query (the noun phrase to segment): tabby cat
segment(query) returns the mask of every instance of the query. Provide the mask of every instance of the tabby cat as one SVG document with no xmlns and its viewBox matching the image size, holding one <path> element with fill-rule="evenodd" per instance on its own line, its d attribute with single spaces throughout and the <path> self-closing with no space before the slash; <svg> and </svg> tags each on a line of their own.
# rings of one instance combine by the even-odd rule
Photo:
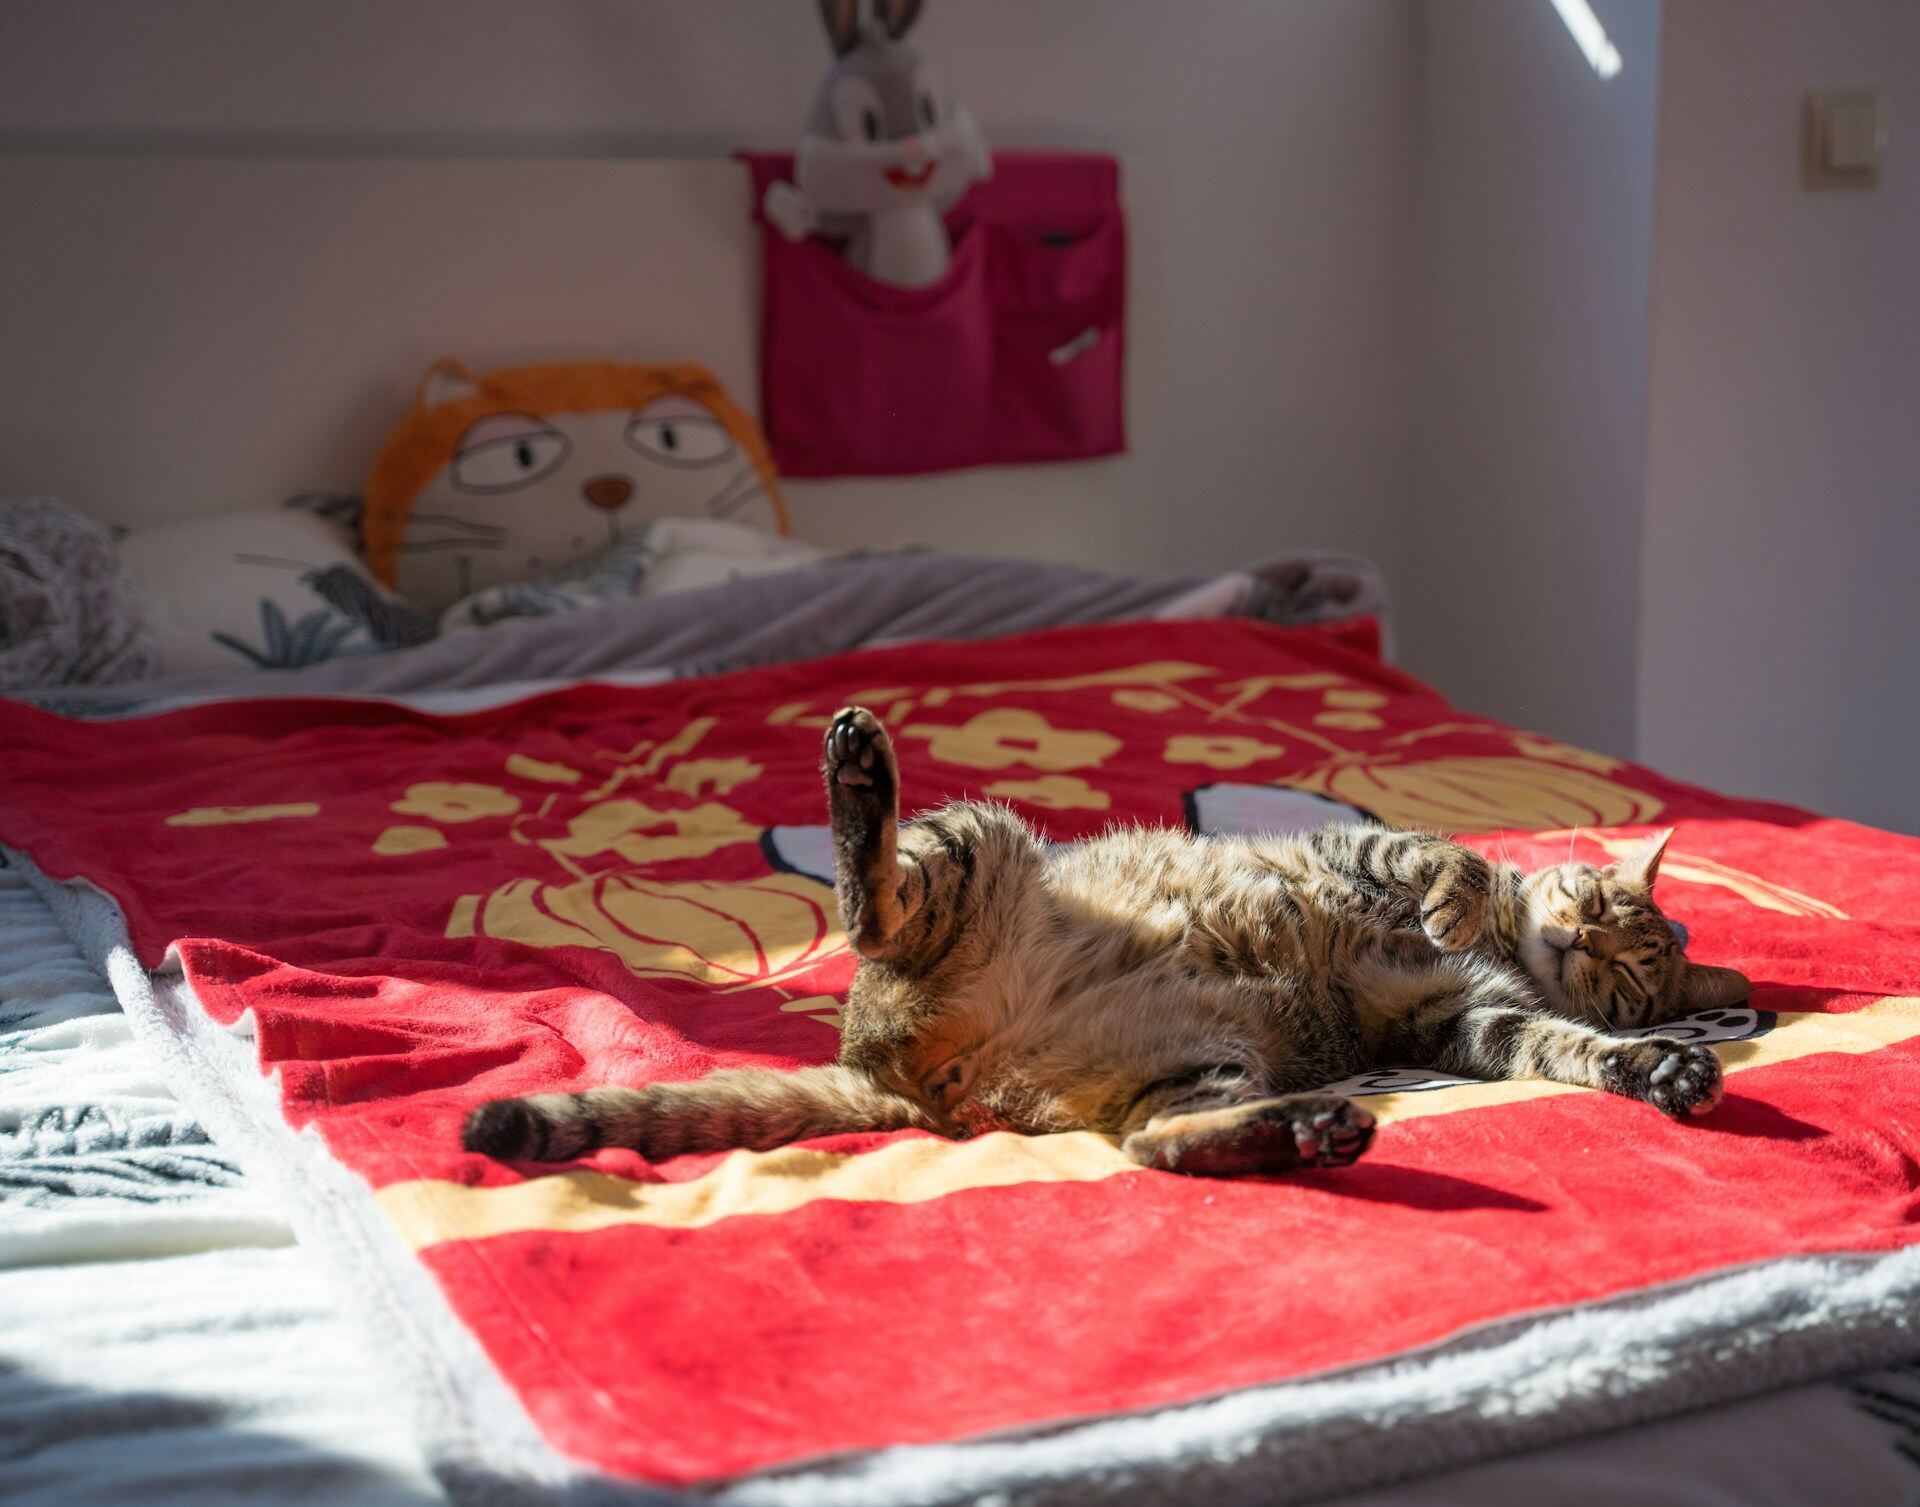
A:
<svg viewBox="0 0 1920 1507">
<path fill-rule="evenodd" d="M 839 1061 L 793 1072 L 729 1068 L 696 1081 L 489 1101 L 466 1119 L 464 1145 L 492 1156 L 553 1161 L 619 1145 L 657 1160 L 688 1152 L 777 1146 L 807 1136 L 916 1127 L 959 1138 L 991 1130 L 1108 1132 L 1137 1163 L 1184 1173 L 1227 1175 L 1346 1165 L 1368 1148 L 1375 1122 L 1364 1108 L 1319 1086 L 1388 1064 L 1413 1065 L 1479 1079 L 1538 1077 L 1643 1099 L 1677 1120 L 1707 1113 L 1722 1097 L 1720 1062 L 1707 1046 L 1602 1034 L 1744 999 L 1748 981 L 1734 970 L 1690 964 L 1651 896 L 1665 837 L 1603 870 L 1571 862 L 1528 875 L 1433 835 L 1352 824 L 1276 838 L 1196 838 L 1135 827 L 1052 851 L 1007 808 L 963 801 L 900 824 L 896 757 L 879 721 L 859 707 L 841 711 L 827 731 L 825 759 L 841 916 L 860 960 L 847 1001 Z"/>
</svg>

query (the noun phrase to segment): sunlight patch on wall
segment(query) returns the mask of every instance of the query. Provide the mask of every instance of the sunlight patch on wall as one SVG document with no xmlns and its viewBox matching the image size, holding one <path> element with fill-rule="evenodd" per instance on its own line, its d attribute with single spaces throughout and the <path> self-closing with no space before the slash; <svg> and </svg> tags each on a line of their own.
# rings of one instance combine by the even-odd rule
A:
<svg viewBox="0 0 1920 1507">
<path fill-rule="evenodd" d="M 1587 0 L 1551 0 L 1556 11 L 1597 75 L 1604 80 L 1612 78 L 1621 71 L 1622 59 Z"/>
</svg>

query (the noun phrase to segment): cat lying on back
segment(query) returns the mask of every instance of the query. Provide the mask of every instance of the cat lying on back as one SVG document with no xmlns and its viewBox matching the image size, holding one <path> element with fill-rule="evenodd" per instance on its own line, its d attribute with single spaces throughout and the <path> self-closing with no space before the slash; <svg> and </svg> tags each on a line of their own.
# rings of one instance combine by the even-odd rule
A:
<svg viewBox="0 0 1920 1507">
<path fill-rule="evenodd" d="M 1478 1079 L 1543 1078 L 1643 1099 L 1677 1120 L 1711 1111 L 1723 1092 L 1719 1059 L 1705 1046 L 1602 1035 L 1745 999 L 1748 981 L 1734 970 L 1690 964 L 1651 896 L 1665 837 L 1605 869 L 1570 863 L 1527 875 L 1436 836 L 1349 824 L 1295 837 L 1198 839 L 1163 829 L 1126 829 L 1052 852 L 1007 808 L 960 801 L 901 825 L 896 760 L 884 729 L 867 710 L 847 708 L 827 731 L 825 762 L 842 918 L 860 961 L 847 1001 L 839 1062 L 792 1072 L 730 1068 L 696 1081 L 489 1101 L 466 1119 L 466 1148 L 504 1158 L 559 1161 L 605 1146 L 633 1147 L 650 1160 L 733 1147 L 769 1148 L 808 1136 L 917 1127 L 956 1137 L 992 1130 L 1108 1132 L 1142 1165 L 1221 1176 L 1348 1164 L 1368 1147 L 1375 1122 L 1365 1109 L 1318 1086 L 1384 1065 L 1410 1065 Z"/>
</svg>

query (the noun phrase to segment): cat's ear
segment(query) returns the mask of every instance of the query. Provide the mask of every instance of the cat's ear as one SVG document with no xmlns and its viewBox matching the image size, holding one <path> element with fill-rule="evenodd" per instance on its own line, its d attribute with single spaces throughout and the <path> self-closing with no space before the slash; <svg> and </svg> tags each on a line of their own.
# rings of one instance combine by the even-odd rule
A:
<svg viewBox="0 0 1920 1507">
<path fill-rule="evenodd" d="M 1651 837 L 1610 866 L 1610 870 L 1616 879 L 1623 883 L 1650 893 L 1656 881 L 1661 861 L 1674 830 L 1670 828 Z"/>
<path fill-rule="evenodd" d="M 861 0 L 818 0 L 821 17 L 835 55 L 842 58 L 859 42 L 861 31 Z"/>
<path fill-rule="evenodd" d="M 1750 984 L 1746 976 L 1734 969 L 1710 965 L 1688 964 L 1681 979 L 1680 1006 L 1689 1013 L 1714 1008 L 1725 1008 L 1743 1003 L 1749 996 Z"/>
<path fill-rule="evenodd" d="M 480 394 L 482 390 L 478 380 L 464 364 L 453 358 L 442 358 L 430 366 L 416 390 L 415 400 L 416 408 L 426 409 Z"/>
</svg>

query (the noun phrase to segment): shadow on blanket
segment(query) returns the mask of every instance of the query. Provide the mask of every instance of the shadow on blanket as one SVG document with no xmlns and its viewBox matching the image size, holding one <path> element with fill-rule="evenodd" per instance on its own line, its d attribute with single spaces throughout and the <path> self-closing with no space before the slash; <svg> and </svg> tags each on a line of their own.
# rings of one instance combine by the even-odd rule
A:
<svg viewBox="0 0 1920 1507">
<path fill-rule="evenodd" d="M 312 1443 L 244 1427 L 245 1405 L 183 1392 L 116 1392 L 68 1386 L 27 1370 L 0 1355 L 0 1498 L 16 1504 L 85 1502 L 95 1507 L 197 1507 L 212 1500 L 308 1504 L 312 1507 L 445 1507 L 447 1499 L 370 1461 L 330 1452 Z"/>
<path fill-rule="evenodd" d="M 1365 1160 L 1336 1174 L 1294 1173 L 1285 1179 L 1289 1184 L 1314 1186 L 1331 1193 L 1364 1201 L 1399 1204 L 1411 1208 L 1434 1211 L 1493 1209 L 1524 1213 L 1541 1212 L 1546 1204 L 1470 1180 L 1428 1171 Z"/>
<path fill-rule="evenodd" d="M 1728 1093 L 1714 1113 L 1698 1122 L 1700 1131 L 1746 1137 L 1799 1142 L 1821 1139 L 1830 1134 L 1827 1130 L 1763 1102 L 1740 1094 Z"/>
</svg>

